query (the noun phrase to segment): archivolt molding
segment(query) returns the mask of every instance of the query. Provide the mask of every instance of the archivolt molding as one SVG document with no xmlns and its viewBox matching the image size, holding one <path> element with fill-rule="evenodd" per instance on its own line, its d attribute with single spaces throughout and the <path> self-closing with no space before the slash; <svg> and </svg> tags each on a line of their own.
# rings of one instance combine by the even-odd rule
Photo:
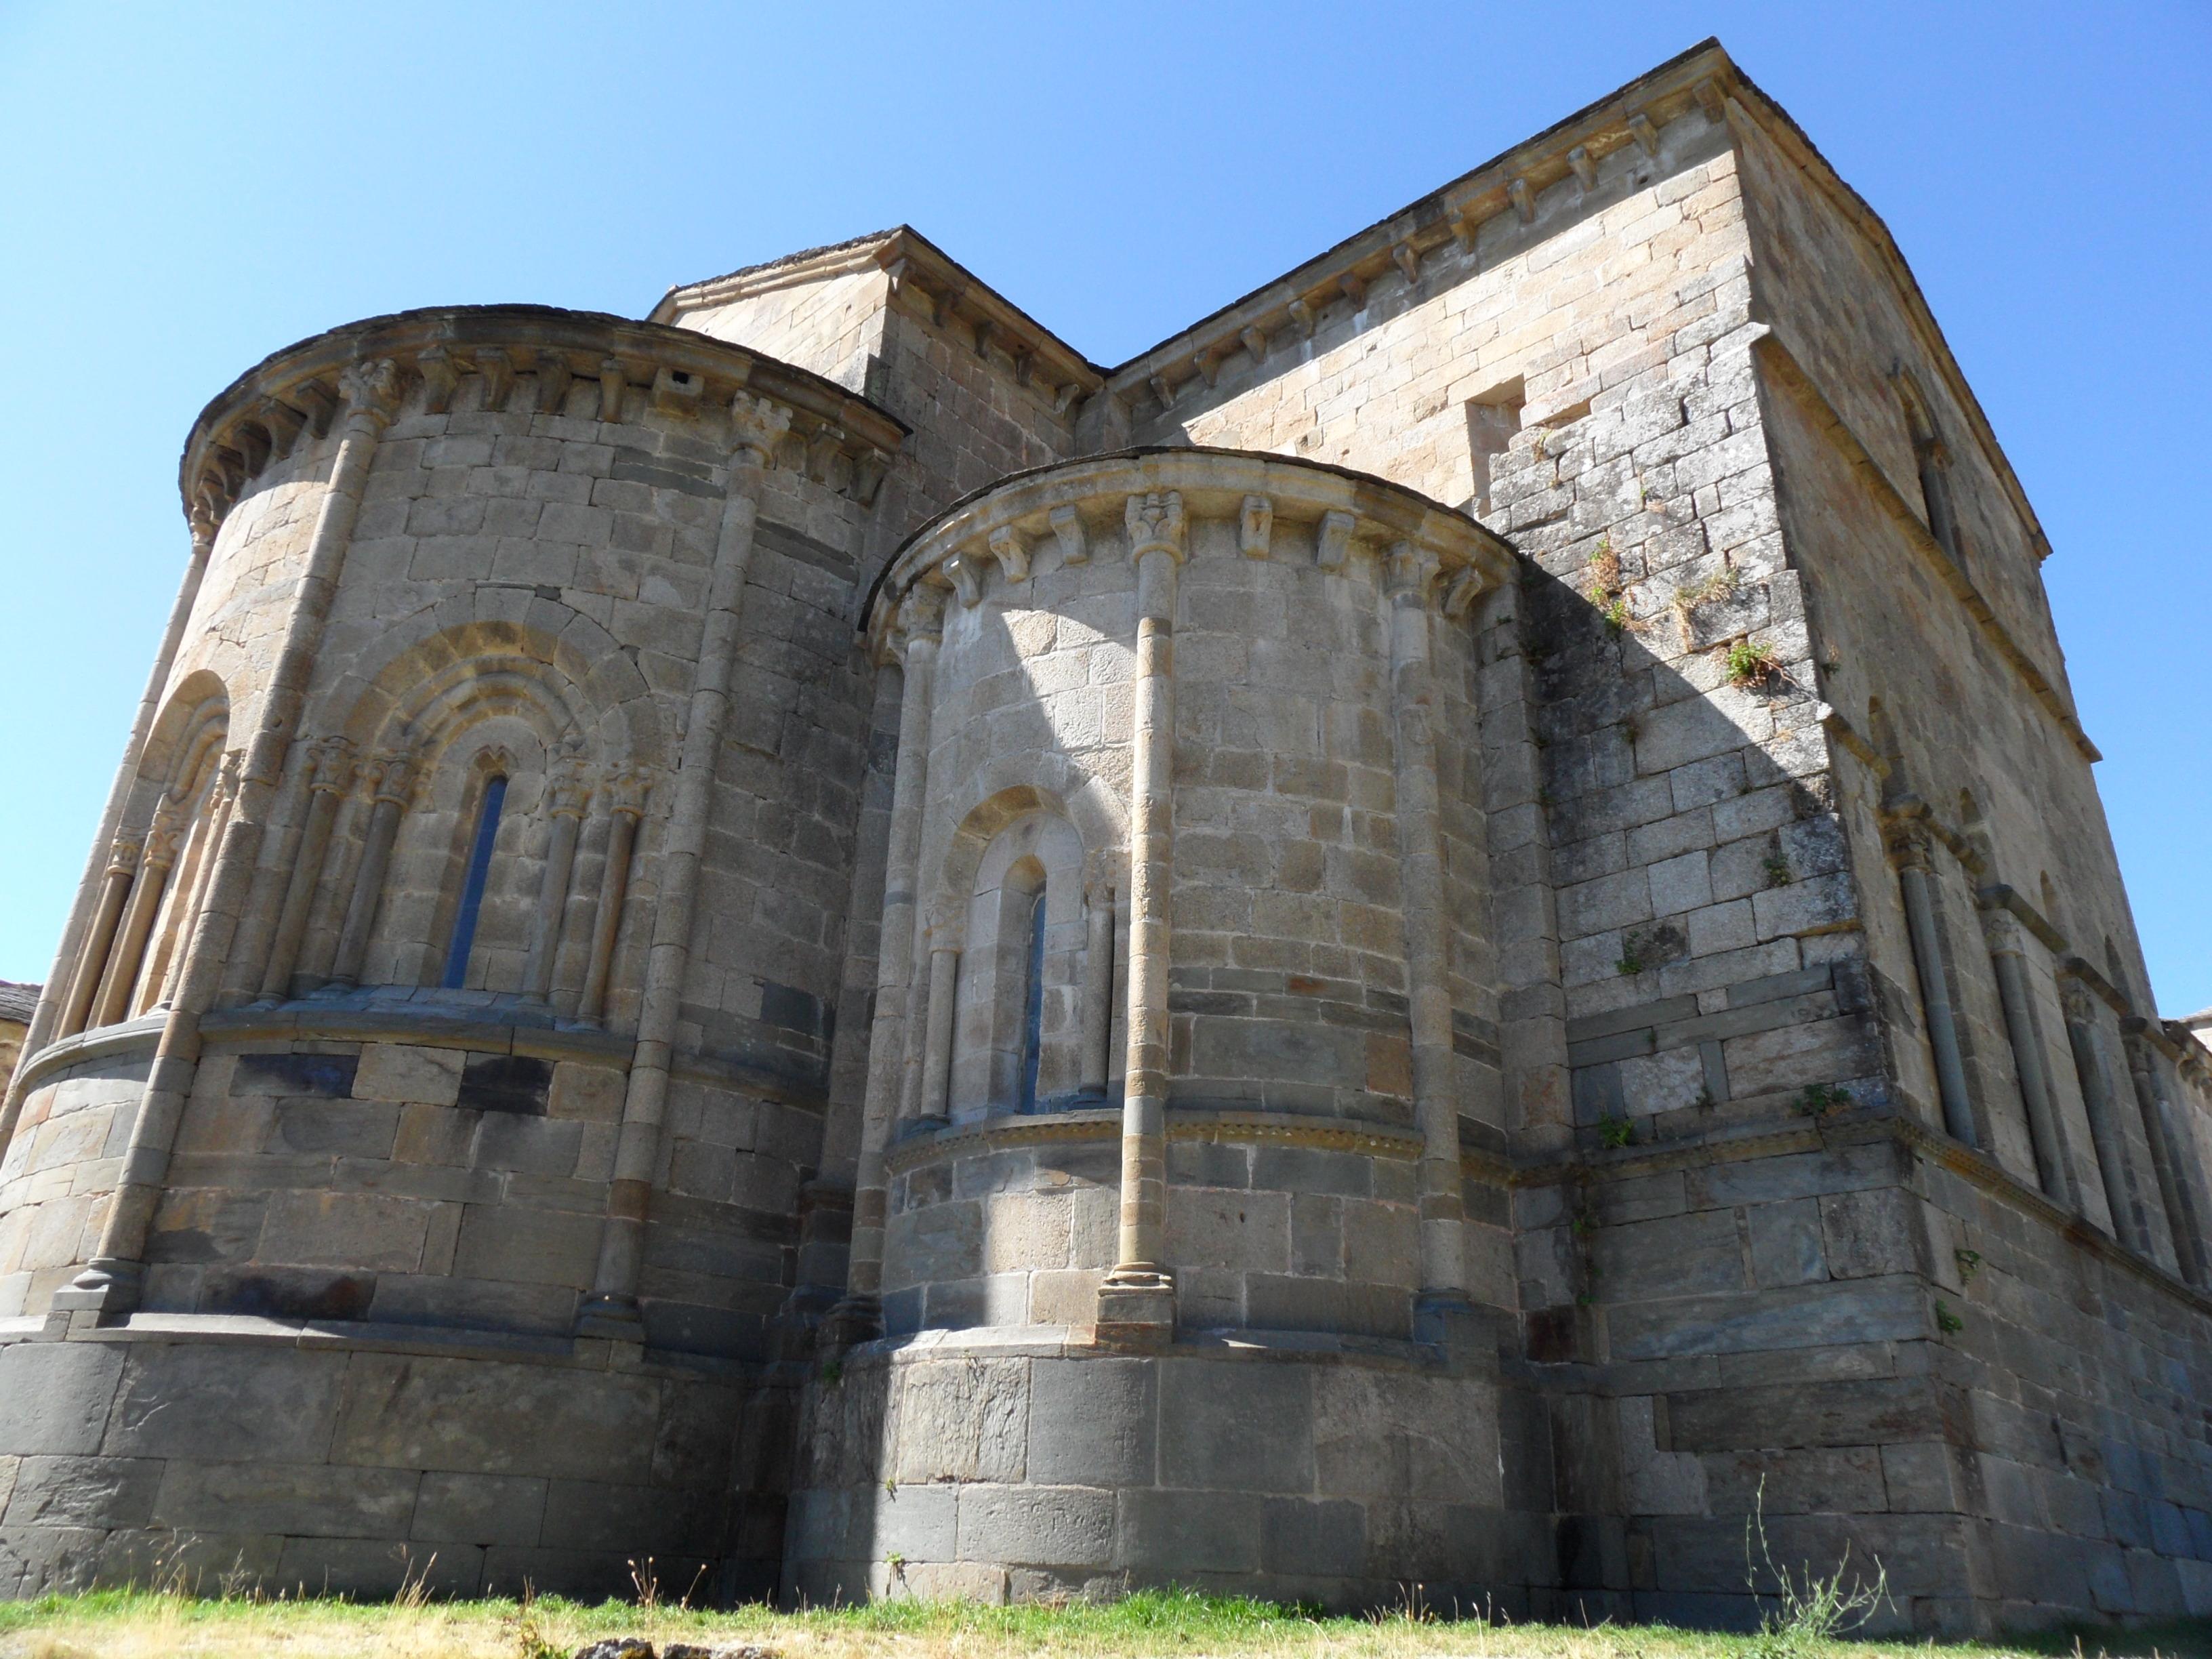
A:
<svg viewBox="0 0 2212 1659">
<path fill-rule="evenodd" d="M 910 592 L 949 589 L 963 605 L 980 604 L 987 584 L 1018 590 L 1040 569 L 1037 555 L 1052 552 L 1051 568 L 1133 556 L 1159 547 L 1185 557 L 1196 544 L 1188 527 L 1199 520 L 1227 521 L 1231 545 L 1244 558 L 1285 557 L 1280 529 L 1290 523 L 1310 526 L 1320 568 L 1350 574 L 1354 554 L 1392 556 L 1403 547 L 1425 556 L 1433 597 L 1453 616 L 1464 615 L 1479 594 L 1509 580 L 1515 556 L 1510 544 L 1472 519 L 1402 486 L 1365 474 L 1297 459 L 1246 451 L 1184 447 L 1134 449 L 1023 472 L 956 504 L 914 534 L 888 567 L 872 599 L 867 631 L 880 659 L 894 654 L 899 607 Z"/>
<path fill-rule="evenodd" d="M 214 398 L 192 427 L 180 465 L 179 486 L 187 511 L 218 523 L 264 470 L 330 436 L 343 408 L 368 400 L 385 416 L 465 410 L 531 413 L 610 423 L 682 422 L 735 450 L 758 443 L 763 404 L 781 411 L 768 458 L 866 504 L 871 501 L 908 429 L 890 413 L 813 374 L 688 330 L 542 306 L 437 307 L 363 320 L 313 337 L 271 356 Z"/>
</svg>

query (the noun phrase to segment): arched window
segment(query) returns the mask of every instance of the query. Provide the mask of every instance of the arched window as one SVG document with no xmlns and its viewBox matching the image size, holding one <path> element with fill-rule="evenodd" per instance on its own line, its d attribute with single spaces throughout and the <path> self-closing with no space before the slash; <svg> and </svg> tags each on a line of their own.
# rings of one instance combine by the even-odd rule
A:
<svg viewBox="0 0 2212 1659">
<path fill-rule="evenodd" d="M 443 988 L 460 988 L 465 985 L 508 781 L 504 774 L 495 773 L 485 780 L 441 982 Z"/>
<path fill-rule="evenodd" d="M 1047 912 L 1045 884 L 1041 881 L 1030 901 L 1026 930 L 1026 969 L 1024 979 L 1024 1000 L 1020 1080 L 1017 1109 L 1030 1112 L 1036 1106 L 1044 1008 L 1044 974 Z"/>
</svg>

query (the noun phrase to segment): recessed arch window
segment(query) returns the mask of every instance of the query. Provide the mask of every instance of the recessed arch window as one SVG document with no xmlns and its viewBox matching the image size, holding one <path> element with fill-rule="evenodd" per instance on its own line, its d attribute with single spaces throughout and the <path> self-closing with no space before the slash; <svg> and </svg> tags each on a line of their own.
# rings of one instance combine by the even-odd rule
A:
<svg viewBox="0 0 2212 1659">
<path fill-rule="evenodd" d="M 1044 1012 L 1047 909 L 1047 885 L 1041 878 L 1029 901 L 1024 938 L 1026 959 L 1023 981 L 1022 1042 L 1018 1109 L 1025 1112 L 1036 1109 L 1042 1047 L 1042 1023 Z"/>
</svg>

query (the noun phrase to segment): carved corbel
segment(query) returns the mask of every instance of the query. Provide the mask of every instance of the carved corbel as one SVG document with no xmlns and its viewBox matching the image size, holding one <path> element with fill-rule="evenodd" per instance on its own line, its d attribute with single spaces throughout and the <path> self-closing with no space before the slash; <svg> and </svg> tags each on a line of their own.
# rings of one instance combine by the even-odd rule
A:
<svg viewBox="0 0 2212 1659">
<path fill-rule="evenodd" d="M 1009 583 L 1026 580 L 1030 572 L 1030 557 L 1028 550 L 1020 533 L 1011 526 L 1003 526 L 991 532 L 988 539 L 989 550 Z"/>
<path fill-rule="evenodd" d="M 1263 362 L 1267 356 L 1268 343 L 1265 331 L 1256 326 L 1248 325 L 1239 331 L 1239 340 L 1256 367 Z"/>
<path fill-rule="evenodd" d="M 212 548 L 220 527 L 220 518 L 205 501 L 196 497 L 187 514 L 194 559 L 204 559 Z"/>
<path fill-rule="evenodd" d="M 1535 216 L 1534 193 L 1528 179 L 1522 176 L 1516 176 L 1507 185 L 1508 198 L 1521 222 L 1525 225 L 1532 223 Z"/>
<path fill-rule="evenodd" d="M 319 440 L 328 434 L 337 409 L 337 400 L 331 387 L 320 380 L 307 380 L 286 389 L 283 396 L 302 412 L 307 425 L 314 438 Z"/>
<path fill-rule="evenodd" d="M 600 393 L 599 420 L 605 424 L 621 422 L 628 386 L 627 371 L 619 361 L 611 356 L 602 359 L 598 374 Z"/>
<path fill-rule="evenodd" d="M 764 468 L 773 466 L 777 448 L 790 428 L 793 411 L 787 407 L 766 398 L 741 391 L 733 394 L 730 406 L 732 449 L 734 457 L 743 463 Z"/>
<path fill-rule="evenodd" d="M 270 434 L 275 455 L 281 458 L 290 454 L 306 425 L 306 417 L 290 404 L 272 398 L 261 405 L 258 416 Z"/>
<path fill-rule="evenodd" d="M 972 334 L 972 343 L 975 355 L 988 361 L 991 348 L 1000 333 L 999 324 L 988 318 L 981 318 L 975 323 Z"/>
<path fill-rule="evenodd" d="M 1717 126 L 1725 124 L 1726 94 L 1717 79 L 1707 77 L 1698 82 L 1693 89 L 1693 94 L 1702 112 L 1709 122 Z"/>
<path fill-rule="evenodd" d="M 950 287 L 941 290 L 933 290 L 926 295 L 930 303 L 933 325 L 941 331 L 945 329 L 957 318 L 959 301 L 965 290 L 958 287 Z"/>
<path fill-rule="evenodd" d="M 434 344 L 424 349 L 416 357 L 416 368 L 426 387 L 424 413 L 436 415 L 447 413 L 460 378 L 447 347 L 441 344 Z"/>
<path fill-rule="evenodd" d="M 1064 415 L 1082 392 L 1081 384 L 1076 380 L 1060 383 L 1055 389 L 1053 404 L 1055 414 Z"/>
<path fill-rule="evenodd" d="M 1164 373 L 1157 373 L 1148 377 L 1148 384 L 1164 411 L 1172 409 L 1175 400 L 1175 385 Z"/>
<path fill-rule="evenodd" d="M 1209 391 L 1217 385 L 1219 369 L 1219 357 L 1215 351 L 1209 349 L 1194 355 L 1191 361 Z"/>
<path fill-rule="evenodd" d="M 842 452 L 843 434 L 836 428 L 824 426 L 813 434 L 807 445 L 807 471 L 809 476 L 824 485 L 833 485 L 834 473 Z"/>
<path fill-rule="evenodd" d="M 1127 496 L 1125 507 L 1125 524 L 1129 540 L 1131 562 L 1134 564 L 1148 553 L 1164 550 L 1180 565 L 1186 557 L 1186 515 L 1179 491 L 1161 491 Z"/>
<path fill-rule="evenodd" d="M 1239 547 L 1245 557 L 1263 560 L 1268 556 L 1271 538 L 1273 516 L 1272 501 L 1267 495 L 1255 494 L 1245 496 L 1242 503 L 1239 518 Z"/>
<path fill-rule="evenodd" d="M 257 420 L 246 420 L 237 424 L 228 434 L 241 457 L 246 477 L 257 477 L 267 462 L 274 447 L 269 430 Z"/>
<path fill-rule="evenodd" d="M 653 406 L 661 413 L 681 416 L 695 415 L 701 406 L 704 386 L 703 377 L 690 372 L 662 366 L 656 372 L 650 396 Z"/>
<path fill-rule="evenodd" d="M 1420 254 L 1410 241 L 1401 240 L 1393 245 L 1390 255 L 1410 288 L 1418 283 L 1420 270 Z"/>
<path fill-rule="evenodd" d="M 1337 279 L 1337 287 L 1351 302 L 1355 313 L 1365 310 L 1367 301 L 1367 283 L 1354 272 L 1346 271 Z"/>
<path fill-rule="evenodd" d="M 1485 586 L 1480 571 L 1472 564 L 1463 566 L 1450 577 L 1445 585 L 1440 608 L 1444 616 L 1454 620 L 1462 619 L 1469 614 Z"/>
<path fill-rule="evenodd" d="M 475 369 L 483 384 L 482 410 L 487 412 L 504 412 L 513 390 L 514 376 L 512 360 L 504 348 L 479 348 L 473 354 Z"/>
<path fill-rule="evenodd" d="M 1287 307 L 1287 313 L 1294 326 L 1297 328 L 1304 337 L 1310 339 L 1315 333 L 1318 319 L 1314 308 L 1303 296 L 1291 301 Z"/>
<path fill-rule="evenodd" d="M 1627 129 L 1647 156 L 1656 157 L 1659 145 L 1658 130 L 1648 114 L 1640 111 L 1630 116 L 1626 123 Z"/>
<path fill-rule="evenodd" d="M 557 416 L 562 413 L 568 396 L 575 377 L 565 353 L 541 349 L 538 356 L 536 369 L 538 386 L 538 412 Z"/>
<path fill-rule="evenodd" d="M 1581 189 L 1586 193 L 1595 187 L 1596 180 L 1596 161 L 1590 155 L 1586 146 L 1576 145 L 1567 152 L 1566 161 Z"/>
<path fill-rule="evenodd" d="M 1357 520 L 1352 514 L 1332 510 L 1322 518 L 1316 533 L 1316 567 L 1326 570 L 1340 571 L 1346 567 Z"/>
<path fill-rule="evenodd" d="M 856 455 L 853 461 L 851 491 L 854 498 L 864 506 L 872 506 L 890 464 L 890 458 L 880 451 L 871 447 Z"/>
<path fill-rule="evenodd" d="M 1024 346 L 1017 349 L 1012 353 L 1012 361 L 1017 384 L 1025 387 L 1031 384 L 1034 369 L 1036 354 L 1032 349 Z"/>
<path fill-rule="evenodd" d="M 963 551 L 950 556 L 939 567 L 940 573 L 951 581 L 963 606 L 971 608 L 980 602 L 981 594 L 981 580 L 972 556 Z"/>
<path fill-rule="evenodd" d="M 213 449 L 209 459 L 218 476 L 222 488 L 228 499 L 235 501 L 242 493 L 246 477 L 244 459 L 234 448 L 221 445 Z"/>
<path fill-rule="evenodd" d="M 1052 509 L 1049 514 L 1051 526 L 1058 543 L 1063 564 L 1079 564 L 1087 562 L 1090 556 L 1085 528 L 1079 513 L 1073 506 L 1064 505 Z"/>
</svg>

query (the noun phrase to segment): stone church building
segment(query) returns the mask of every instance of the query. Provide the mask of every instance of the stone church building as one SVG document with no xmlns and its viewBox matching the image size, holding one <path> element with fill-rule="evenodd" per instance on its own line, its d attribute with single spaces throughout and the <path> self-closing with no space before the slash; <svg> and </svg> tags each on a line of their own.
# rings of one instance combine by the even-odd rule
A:
<svg viewBox="0 0 2212 1659">
<path fill-rule="evenodd" d="M 2038 568 L 2052 550 L 1887 229 L 1785 115 L 1708 42 L 1118 367 L 1100 368 L 906 228 L 672 289 L 644 321 L 521 305 L 431 308 L 341 326 L 273 355 L 214 398 L 184 447 L 185 576 L 0 1121 L 0 1589 L 119 1581 L 167 1565 L 309 1589 L 626 1592 L 632 1558 L 705 1597 L 1063 1596 L 1165 1581 L 1353 1607 L 1401 1600 L 1534 1614 L 1741 1623 L 1753 1507 L 1779 1562 L 1883 1564 L 1899 1627 L 1928 1632 L 2212 1611 L 2212 1054 L 2157 1016 Z"/>
</svg>

